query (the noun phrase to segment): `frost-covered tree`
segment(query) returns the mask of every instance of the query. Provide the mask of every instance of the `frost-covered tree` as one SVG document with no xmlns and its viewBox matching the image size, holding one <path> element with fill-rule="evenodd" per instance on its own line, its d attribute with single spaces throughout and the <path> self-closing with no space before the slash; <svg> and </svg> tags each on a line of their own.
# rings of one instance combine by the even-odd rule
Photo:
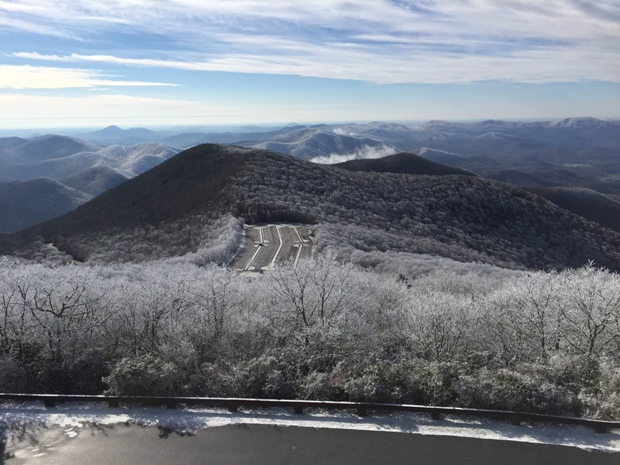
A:
<svg viewBox="0 0 620 465">
<path fill-rule="evenodd" d="M 124 393 L 231 396 L 271 396 L 463 405 L 610 418 L 619 418 L 620 277 L 614 273 L 591 266 L 559 272 L 493 272 L 486 266 L 473 265 L 427 271 L 430 265 L 451 263 L 388 253 L 389 258 L 403 261 L 366 270 L 332 256 L 281 265 L 269 273 L 246 276 L 216 265 L 199 266 L 192 260 L 169 259 L 142 264 L 48 266 L 0 260 L 0 391 Z M 385 260 L 374 253 L 363 258 Z"/>
</svg>

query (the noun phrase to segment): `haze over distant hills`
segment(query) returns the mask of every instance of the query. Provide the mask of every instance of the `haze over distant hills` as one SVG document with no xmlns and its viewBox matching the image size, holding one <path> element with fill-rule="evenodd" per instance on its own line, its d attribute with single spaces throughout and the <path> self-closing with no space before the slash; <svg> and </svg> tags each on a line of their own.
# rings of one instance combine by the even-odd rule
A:
<svg viewBox="0 0 620 465">
<path fill-rule="evenodd" d="M 159 143 L 145 143 L 128 146 L 113 145 L 103 148 L 86 141 L 66 136 L 47 135 L 31 139 L 9 138 L 0 138 L 0 168 L 0 182 L 10 183 L 11 188 L 6 187 L 0 191 L 0 204 L 19 206 L 18 210 L 0 209 L 0 232 L 12 232 L 69 211 L 95 196 L 157 165 L 180 151 Z M 18 202 L 27 198 L 29 201 Z"/>
<path fill-rule="evenodd" d="M 161 137 L 157 132 L 144 128 L 138 128 L 122 129 L 115 125 L 112 125 L 100 130 L 81 135 L 84 139 L 95 143 L 102 146 L 113 145 L 132 145 L 141 143 L 158 141 Z"/>
<path fill-rule="evenodd" d="M 195 131 L 190 133 L 151 132 L 141 129 L 121 130 L 115 127 L 103 131 L 110 135 L 106 143 L 122 143 L 132 137 L 143 138 L 140 142 L 157 141 L 176 147 L 185 148 L 201 143 L 221 143 L 270 149 L 303 158 L 335 162 L 353 158 L 379 157 L 398 152 L 415 152 L 434 161 L 466 169 L 487 177 L 500 176 L 505 170 L 516 170 L 534 177 L 545 170 L 545 177 L 558 177 L 554 184 L 572 188 L 572 180 L 563 180 L 562 172 L 584 177 L 579 186 L 610 192 L 618 187 L 614 181 L 596 185 L 607 172 L 620 170 L 618 154 L 620 150 L 620 121 L 589 118 L 569 118 L 561 121 L 522 122 L 490 120 L 470 123 L 435 121 L 408 126 L 399 123 L 381 122 L 350 124 L 293 125 L 282 128 L 247 132 L 223 132 L 219 133 Z M 91 134 L 82 136 L 87 140 L 96 141 L 96 137 Z"/>
<path fill-rule="evenodd" d="M 42 177 L 47 177 L 58 180 L 78 173 L 83 170 L 99 166 L 105 166 L 117 170 L 128 177 L 133 177 L 155 166 L 180 151 L 159 143 L 145 143 L 127 146 L 123 145 L 114 145 L 103 148 L 88 142 L 66 136 L 46 135 L 22 142 L 5 149 L 0 150 L 0 159 L 4 165 L 3 178 L 22 181 Z"/>
</svg>

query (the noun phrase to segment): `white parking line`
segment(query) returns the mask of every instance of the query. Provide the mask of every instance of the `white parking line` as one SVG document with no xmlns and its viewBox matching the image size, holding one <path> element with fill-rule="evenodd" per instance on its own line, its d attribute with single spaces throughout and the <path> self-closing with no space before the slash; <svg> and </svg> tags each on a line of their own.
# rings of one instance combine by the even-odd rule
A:
<svg viewBox="0 0 620 465">
<path fill-rule="evenodd" d="M 300 242 L 299 243 L 298 249 L 294 263 L 294 268 L 296 268 L 301 254 L 304 246 L 302 237 L 300 235 L 297 227 L 293 227 L 298 237 Z"/>
<path fill-rule="evenodd" d="M 262 227 L 259 227 L 259 234 L 260 240 L 256 248 L 256 251 L 248 262 L 245 268 L 244 267 L 244 271 L 248 271 L 250 269 L 251 265 L 254 261 L 262 249 L 263 239 L 263 231 Z"/>
<path fill-rule="evenodd" d="M 305 242 L 304 241 L 302 237 L 299 233 L 298 227 L 293 227 L 293 229 L 294 229 L 297 236 L 300 242 L 301 243 Z"/>
<path fill-rule="evenodd" d="M 280 230 L 281 226 L 276 226 L 276 230 L 278 235 L 279 241 L 279 246 L 275 253 L 275 254 L 271 262 L 268 266 L 268 269 L 272 269 L 275 264 L 275 262 L 282 248 L 283 244 L 282 236 L 281 235 Z"/>
<path fill-rule="evenodd" d="M 237 271 L 248 272 L 268 271 L 279 265 L 278 260 L 293 259 L 293 267 L 297 267 L 302 256 L 312 256 L 315 251 L 315 239 L 311 237 L 307 239 L 302 235 L 311 231 L 306 229 L 302 230 L 299 228 L 308 226 L 299 226 L 291 224 L 265 224 L 249 226 L 244 224 L 244 228 L 247 232 L 244 256 L 249 257 L 245 262 L 244 266 L 239 259 Z M 275 244 L 275 236 L 272 240 L 273 230 L 266 228 L 276 228 L 278 245 Z M 251 253 L 251 246 L 256 249 Z M 288 228 L 283 232 L 282 228 Z M 298 250 L 292 250 L 294 246 Z M 293 234 L 290 229 L 294 230 Z M 269 250 L 261 250 L 266 248 Z"/>
</svg>

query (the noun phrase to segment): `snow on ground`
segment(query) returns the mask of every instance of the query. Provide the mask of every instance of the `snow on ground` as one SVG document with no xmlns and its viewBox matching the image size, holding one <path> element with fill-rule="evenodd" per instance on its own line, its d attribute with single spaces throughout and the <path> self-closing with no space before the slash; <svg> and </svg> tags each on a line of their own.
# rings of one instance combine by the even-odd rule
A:
<svg viewBox="0 0 620 465">
<path fill-rule="evenodd" d="M 440 420 L 433 420 L 427 415 L 421 414 L 399 413 L 388 415 L 360 417 L 353 413 L 311 410 L 303 414 L 295 414 L 285 408 L 259 409 L 243 409 L 238 412 L 230 412 L 224 409 L 200 409 L 116 408 L 107 408 L 105 403 L 97 404 L 64 404 L 55 409 L 46 410 L 41 404 L 6 404 L 0 410 L 0 423 L 8 426 L 7 433 L 29 431 L 33 434 L 44 428 L 57 427 L 66 428 L 65 433 L 70 438 L 78 436 L 78 429 L 88 428 L 90 424 L 104 425 L 123 424 L 133 424 L 166 428 L 181 433 L 189 433 L 206 428 L 233 425 L 265 425 L 391 432 L 408 434 L 462 437 L 558 445 L 609 452 L 620 452 L 620 430 L 611 430 L 606 433 L 598 433 L 586 427 L 558 425 L 512 425 L 494 421 L 463 417 L 446 417 Z"/>
</svg>

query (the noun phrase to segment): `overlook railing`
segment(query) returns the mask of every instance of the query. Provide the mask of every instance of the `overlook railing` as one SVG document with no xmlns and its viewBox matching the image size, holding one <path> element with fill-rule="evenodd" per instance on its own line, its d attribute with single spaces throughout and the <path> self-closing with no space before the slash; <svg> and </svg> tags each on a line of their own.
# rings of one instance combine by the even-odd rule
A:
<svg viewBox="0 0 620 465">
<path fill-rule="evenodd" d="M 433 419 L 438 420 L 447 415 L 490 419 L 517 425 L 525 423 L 578 425 L 591 428 L 600 433 L 604 433 L 611 429 L 620 429 L 620 422 L 615 422 L 572 417 L 492 410 L 449 407 L 443 407 L 402 404 L 326 401 L 235 398 L 195 397 L 174 397 L 79 395 L 49 394 L 24 394 L 0 393 L 0 404 L 9 401 L 32 402 L 42 402 L 46 408 L 51 409 L 62 403 L 77 402 L 92 402 L 105 403 L 110 407 L 130 406 L 135 405 L 161 407 L 172 409 L 184 406 L 194 406 L 214 408 L 225 408 L 234 413 L 241 407 L 259 407 L 263 408 L 284 407 L 292 409 L 294 413 L 301 414 L 307 409 L 345 410 L 354 411 L 360 416 L 368 416 L 372 412 L 402 412 L 427 414 Z"/>
</svg>

